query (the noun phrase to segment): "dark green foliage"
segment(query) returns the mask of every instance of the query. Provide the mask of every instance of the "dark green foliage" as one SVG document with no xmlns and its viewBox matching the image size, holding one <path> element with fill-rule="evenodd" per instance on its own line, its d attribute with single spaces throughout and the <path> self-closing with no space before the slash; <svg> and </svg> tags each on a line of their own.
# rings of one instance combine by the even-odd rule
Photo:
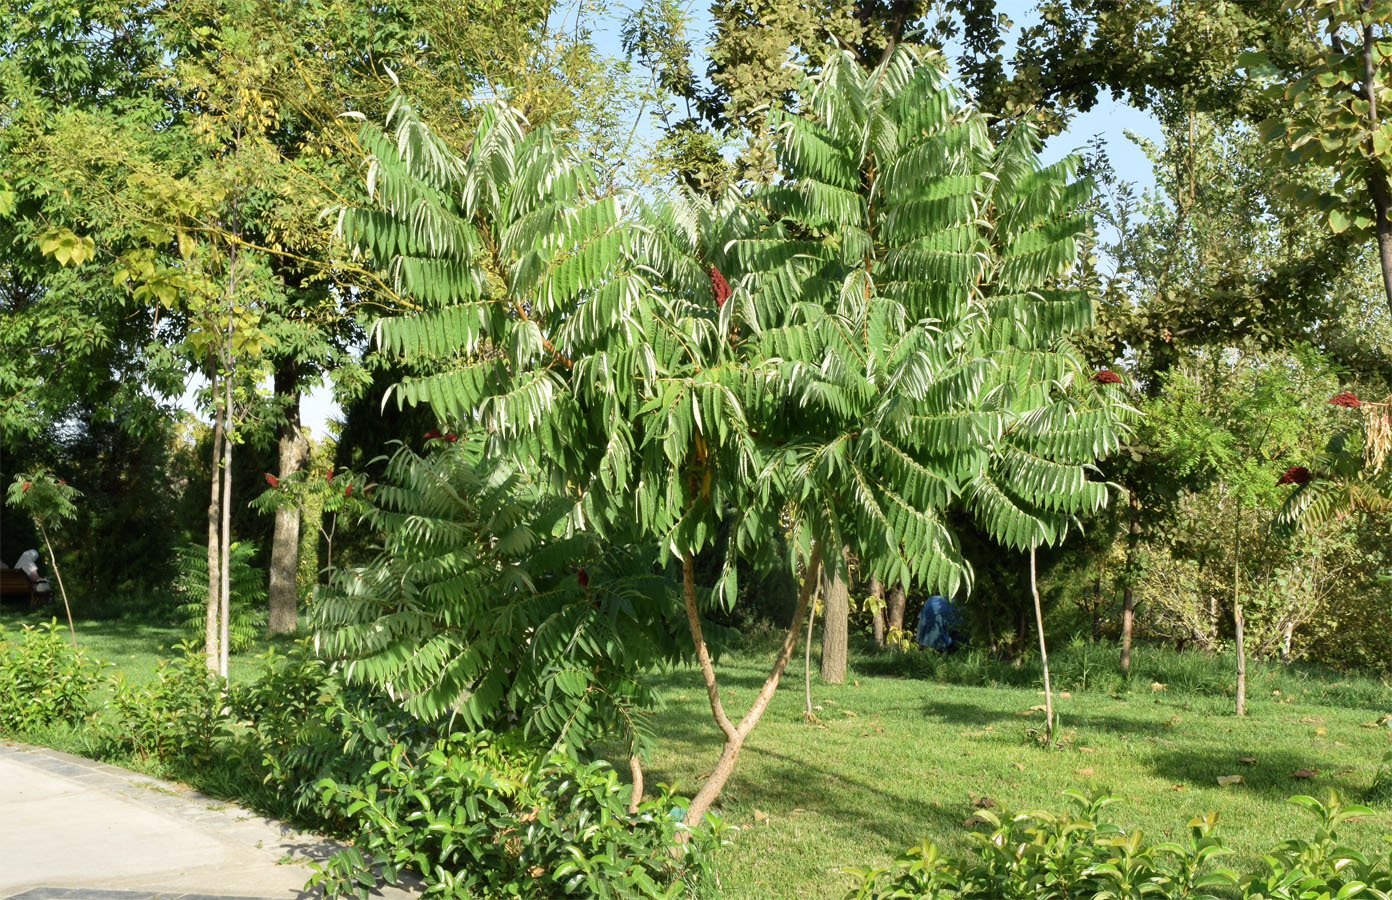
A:
<svg viewBox="0 0 1392 900">
<path fill-rule="evenodd" d="M 193 643 L 183 643 L 179 657 L 159 662 L 156 680 L 148 685 L 131 685 L 121 678 L 116 681 L 112 704 L 120 724 L 112 738 L 120 746 L 142 757 L 154 758 L 183 770 L 205 765 L 213 759 L 218 744 L 229 735 L 232 723 L 226 714 L 222 680 L 208 669 L 201 648 Z"/>
<path fill-rule="evenodd" d="M 229 645 L 230 652 L 240 652 L 248 648 L 264 630 L 267 616 L 265 578 L 265 572 L 252 564 L 258 550 L 253 543 L 242 541 L 230 545 L 230 580 Z M 204 638 L 208 591 L 207 545 L 189 543 L 177 548 L 177 577 L 174 584 L 175 592 L 181 601 L 178 610 L 183 629 L 189 641 L 200 641 Z"/>
<path fill-rule="evenodd" d="M 1383 898 L 1392 890 L 1392 858 L 1369 857 L 1340 845 L 1335 831 L 1344 820 L 1373 813 L 1366 807 L 1348 805 L 1332 790 L 1325 803 L 1308 796 L 1292 796 L 1291 802 L 1313 813 L 1320 820 L 1310 837 L 1287 840 L 1263 857 L 1263 868 L 1243 874 L 1221 866 L 1220 858 L 1231 853 L 1216 834 L 1217 815 L 1211 813 L 1188 821 L 1188 839 L 1149 843 L 1139 830 L 1127 830 L 1105 819 L 1103 809 L 1121 798 L 1100 793 L 1069 792 L 1072 809 L 1063 812 L 978 810 L 965 824 L 974 827 L 975 855 L 958 859 L 942 855 L 932 843 L 919 844 L 886 868 L 863 867 L 844 870 L 858 881 L 847 900 L 1033 900 L 1044 897 L 1083 897 L 1105 900 L 1151 897 L 1209 900 L 1235 896 L 1266 900 L 1322 897 Z"/>
<path fill-rule="evenodd" d="M 679 821 L 669 810 L 687 802 L 666 792 L 641 804 L 635 814 L 627 811 L 630 792 L 606 763 L 581 763 L 560 754 L 538 759 L 533 750 L 510 739 L 482 732 L 452 735 L 416 757 L 397 747 L 356 784 L 321 781 L 325 805 L 339 808 L 357 823 L 356 847 L 336 854 L 311 879 L 329 895 L 355 894 L 364 900 L 379 882 L 395 883 L 399 872 L 407 866 L 427 875 L 427 896 L 458 898 L 667 898 L 695 896 L 707 875 L 707 854 L 719 844 L 720 824 L 712 819 L 678 850 Z"/>
<path fill-rule="evenodd" d="M 642 675 L 661 663 L 678 659 L 679 646 L 665 616 L 673 606 L 670 586 L 650 555 L 602 544 L 590 533 L 566 535 L 568 501 L 543 489 L 497 458 L 484 458 L 480 442 L 465 439 L 452 444 L 439 439 L 424 457 L 405 447 L 395 453 L 369 497 L 368 523 L 380 536 L 383 550 L 369 565 L 343 571 L 320 599 L 317 613 L 326 649 L 347 664 L 348 681 L 378 685 L 399 699 L 405 709 L 427 720 L 454 714 L 470 727 L 505 728 L 514 725 L 544 743 L 575 753 L 603 738 L 618 736 L 630 747 L 643 743 L 642 713 L 656 702 Z"/>
<path fill-rule="evenodd" d="M 100 666 L 82 651 L 75 649 L 56 619 L 41 627 L 22 626 L 17 631 L 0 626 L 0 733 L 14 735 L 60 723 L 75 724 L 88 713 L 90 691 L 100 680 Z"/>
</svg>

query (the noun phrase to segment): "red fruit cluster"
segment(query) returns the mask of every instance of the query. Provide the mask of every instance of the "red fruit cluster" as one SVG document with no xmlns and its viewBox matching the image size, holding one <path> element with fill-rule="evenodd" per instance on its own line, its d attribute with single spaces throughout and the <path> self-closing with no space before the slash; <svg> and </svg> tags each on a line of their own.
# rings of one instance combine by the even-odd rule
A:
<svg viewBox="0 0 1392 900">
<path fill-rule="evenodd" d="M 709 269 L 709 275 L 711 282 L 713 295 L 717 307 L 722 307 L 732 293 L 732 289 L 723 275 L 713 264 Z"/>
<path fill-rule="evenodd" d="M 334 474 L 332 470 L 326 473 L 325 482 L 331 484 L 333 480 Z"/>
<path fill-rule="evenodd" d="M 1099 384 L 1118 384 L 1122 383 L 1122 378 L 1113 371 L 1109 369 L 1104 369 L 1097 372 L 1092 376 L 1092 380 Z"/>
<path fill-rule="evenodd" d="M 1308 483 L 1311 478 L 1311 474 L 1308 468 L 1301 466 L 1293 466 L 1284 471 L 1278 480 L 1277 484 L 1295 484 L 1302 485 Z"/>
<path fill-rule="evenodd" d="M 433 429 L 424 433 L 424 439 L 438 439 L 442 437 L 442 433 L 437 430 Z"/>
<path fill-rule="evenodd" d="M 1345 391 L 1337 394 L 1330 398 L 1328 402 L 1329 404 L 1347 408 L 1360 408 L 1361 402 L 1353 392 Z"/>
<path fill-rule="evenodd" d="M 21 489 L 21 493 L 27 492 L 31 486 L 31 482 L 26 480 L 22 484 Z"/>
<path fill-rule="evenodd" d="M 267 484 L 274 489 L 278 484 L 278 479 L 273 475 L 269 473 L 265 473 L 264 477 Z"/>
<path fill-rule="evenodd" d="M 60 478 L 57 482 L 58 485 L 62 486 L 66 486 L 66 481 Z"/>
<path fill-rule="evenodd" d="M 582 568 L 577 571 L 577 583 L 583 588 L 587 588 L 589 584 L 589 577 L 586 571 Z"/>
<path fill-rule="evenodd" d="M 444 435 L 444 439 L 448 442 L 452 443 L 456 442 L 459 438 L 457 434 L 451 432 Z"/>
</svg>

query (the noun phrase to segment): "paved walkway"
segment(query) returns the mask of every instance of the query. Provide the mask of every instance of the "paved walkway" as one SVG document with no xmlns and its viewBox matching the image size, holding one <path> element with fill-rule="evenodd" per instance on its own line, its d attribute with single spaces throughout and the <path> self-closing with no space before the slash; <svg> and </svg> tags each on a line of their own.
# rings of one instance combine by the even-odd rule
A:
<svg viewBox="0 0 1392 900">
<path fill-rule="evenodd" d="M 295 900 L 315 896 L 303 888 L 311 873 L 307 861 L 327 859 L 340 845 L 178 785 L 55 751 L 11 742 L 0 742 L 0 897 L 33 900 L 159 900 L 201 900 L 202 896 Z M 407 900 L 415 895 L 392 889 L 383 900 Z"/>
</svg>

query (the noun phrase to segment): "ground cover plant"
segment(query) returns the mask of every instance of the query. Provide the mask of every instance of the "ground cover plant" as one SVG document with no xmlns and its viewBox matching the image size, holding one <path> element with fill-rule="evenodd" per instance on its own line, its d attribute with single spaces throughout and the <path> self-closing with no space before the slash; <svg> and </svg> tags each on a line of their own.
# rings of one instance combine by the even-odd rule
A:
<svg viewBox="0 0 1392 900">
<path fill-rule="evenodd" d="M 858 866 L 887 867 L 906 849 L 927 840 L 956 858 L 973 854 L 980 823 L 963 824 L 984 811 L 1068 808 L 1062 792 L 1104 790 L 1121 798 L 1110 819 L 1159 841 L 1185 840 L 1189 818 L 1215 811 L 1224 843 L 1235 852 L 1224 864 L 1249 873 L 1260 867 L 1260 856 L 1284 837 L 1307 834 L 1310 819 L 1286 798 L 1338 789 L 1348 804 L 1371 803 L 1375 814 L 1340 826 L 1341 841 L 1362 853 L 1374 854 L 1392 828 L 1392 809 L 1382 787 L 1392 765 L 1381 760 L 1392 748 L 1392 694 L 1370 704 L 1327 705 L 1313 685 L 1300 697 L 1255 694 L 1247 718 L 1227 716 L 1228 698 L 1133 680 L 1122 693 L 1059 686 L 1057 746 L 1042 747 L 1042 696 L 1033 686 L 947 684 L 923 678 L 871 674 L 885 657 L 869 650 L 853 654 L 846 684 L 814 687 L 817 723 L 803 722 L 801 692 L 787 685 L 773 696 L 764 729 L 751 737 L 744 768 L 736 772 L 717 809 L 730 831 L 711 859 L 723 898 L 838 898 L 855 883 L 840 870 Z M 366 789 L 365 773 L 385 760 L 387 777 L 418 778 L 405 761 L 390 762 L 397 744 L 415 761 L 431 751 L 430 730 L 359 690 L 341 691 L 334 706 L 322 706 L 327 667 L 310 656 L 282 655 L 249 664 L 234 681 L 238 718 L 254 731 L 221 745 L 211 764 L 189 767 L 175 757 L 140 756 L 129 743 L 108 738 L 118 727 L 109 709 L 78 725 L 5 733 L 187 781 L 204 790 L 345 835 L 358 833 L 339 798 Z M 682 667 L 668 673 L 660 690 L 662 707 L 652 721 L 654 748 L 645 759 L 649 784 L 667 784 L 679 794 L 697 784 L 720 735 L 697 715 L 707 702 L 699 672 Z M 159 670 L 149 635 L 123 633 L 120 623 L 90 623 L 87 631 L 111 650 L 117 668 L 137 674 Z M 737 711 L 762 684 L 762 655 L 731 649 L 717 661 L 728 704 Z M 409 834 L 401 831 L 365 850 L 407 856 Z M 603 790 L 627 805 L 628 784 L 602 775 Z M 353 868 L 351 858 L 326 875 L 330 882 Z M 1234 776 L 1244 781 L 1222 786 L 1217 779 Z"/>
</svg>

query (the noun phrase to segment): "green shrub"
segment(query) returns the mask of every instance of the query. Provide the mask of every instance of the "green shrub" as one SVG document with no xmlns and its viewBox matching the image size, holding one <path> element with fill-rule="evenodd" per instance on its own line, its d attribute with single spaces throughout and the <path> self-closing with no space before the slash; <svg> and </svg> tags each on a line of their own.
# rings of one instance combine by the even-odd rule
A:
<svg viewBox="0 0 1392 900">
<path fill-rule="evenodd" d="M 55 619 L 42 626 L 21 626 L 17 632 L 0 625 L 0 733 L 17 734 L 61 723 L 74 725 L 88 713 L 90 692 L 101 679 L 100 664 L 88 658 L 84 651 L 75 649 Z"/>
<path fill-rule="evenodd" d="M 131 685 L 120 677 L 116 683 L 112 704 L 119 722 L 116 743 L 140 756 L 156 759 L 184 770 L 199 767 L 212 760 L 218 743 L 230 734 L 232 723 L 227 709 L 222 679 L 206 667 L 205 656 L 200 647 L 188 642 L 179 645 L 181 655 L 175 659 L 159 661 L 155 680 L 149 684 Z"/>
<path fill-rule="evenodd" d="M 353 826 L 337 806 L 323 803 L 318 783 L 326 778 L 346 784 L 364 782 L 372 765 L 386 758 L 398 745 L 414 756 L 427 751 L 444 732 L 440 725 L 410 716 L 380 690 L 367 686 L 345 684 L 341 672 L 314 655 L 308 638 L 284 655 L 268 650 L 253 681 L 232 687 L 228 699 L 234 715 L 243 725 L 227 748 L 241 770 L 252 774 L 260 786 L 255 793 L 262 806 L 331 831 L 346 832 Z"/>
<path fill-rule="evenodd" d="M 678 843 L 682 826 L 672 811 L 685 802 L 666 793 L 642 803 L 636 813 L 626 811 L 630 792 L 605 762 L 583 763 L 558 754 L 537 760 L 534 749 L 482 733 L 452 735 L 414 759 L 400 746 L 371 768 L 363 782 L 345 784 L 326 778 L 321 784 L 326 804 L 337 805 L 359 824 L 355 847 L 340 852 L 319 868 L 311 881 L 330 895 L 355 894 L 365 899 L 381 879 L 394 884 L 400 871 L 408 866 L 425 875 L 427 895 L 457 898 L 559 898 L 564 897 L 649 898 L 691 896 L 706 875 L 709 851 L 720 841 L 721 824 L 713 818 L 685 844 Z"/>
<path fill-rule="evenodd" d="M 1239 896 L 1253 900 L 1295 900 L 1299 898 L 1386 898 L 1392 890 L 1392 859 L 1370 858 L 1339 843 L 1335 829 L 1345 820 L 1373 813 L 1366 807 L 1345 805 L 1333 790 L 1325 803 L 1305 795 L 1290 800 L 1315 815 L 1319 823 L 1309 838 L 1286 840 L 1263 857 L 1260 870 L 1242 874 L 1216 863 L 1231 852 L 1215 833 L 1216 813 L 1189 820 L 1187 840 L 1148 843 L 1139 829 L 1129 832 L 1103 818 L 1103 809 L 1119 799 L 1102 793 L 1065 792 L 1073 808 L 1067 812 L 1023 811 L 1013 815 L 980 810 L 968 821 L 985 827 L 973 833 L 974 858 L 944 857 L 932 843 L 916 845 L 887 868 L 863 867 L 845 869 L 856 881 L 846 900 L 1028 900 L 1071 897 L 1115 900 L 1146 897 L 1209 900 Z"/>
<path fill-rule="evenodd" d="M 267 614 L 265 572 L 251 565 L 257 551 L 254 544 L 245 541 L 232 543 L 230 547 L 229 584 L 231 600 L 229 611 L 229 653 L 245 651 L 265 629 Z M 178 612 L 183 630 L 188 640 L 202 643 L 205 635 L 208 588 L 207 546 L 197 543 L 189 543 L 177 549 L 177 573 L 173 588 L 179 600 Z"/>
<path fill-rule="evenodd" d="M 1369 790 L 1368 794 L 1370 801 L 1381 804 L 1392 804 L 1392 749 L 1383 755 L 1383 757 Z M 1388 723 L 1391 728 L 1392 723 Z"/>
</svg>

